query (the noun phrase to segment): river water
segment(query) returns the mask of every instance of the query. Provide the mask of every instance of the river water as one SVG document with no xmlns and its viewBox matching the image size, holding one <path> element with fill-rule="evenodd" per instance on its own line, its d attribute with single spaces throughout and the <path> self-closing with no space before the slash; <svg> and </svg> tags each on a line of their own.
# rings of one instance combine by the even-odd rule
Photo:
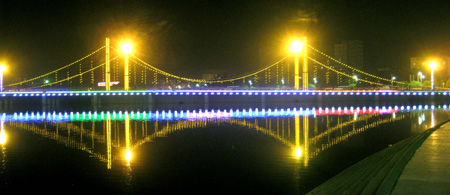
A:
<svg viewBox="0 0 450 195">
<path fill-rule="evenodd" d="M 0 113 L 1 122 L 0 147 L 0 190 L 11 193 L 29 190 L 60 193 L 64 192 L 77 193 L 95 192 L 120 194 L 193 192 L 198 193 L 231 193 L 235 192 L 271 194 L 301 194 L 306 193 L 348 167 L 370 155 L 402 140 L 448 120 L 450 116 L 448 105 L 442 104 L 432 104 L 408 105 L 399 105 L 372 107 L 365 106 L 313 107 L 297 107 L 278 109 L 257 108 L 247 109 L 203 110 L 162 110 L 158 111 L 124 110 L 65 112 L 48 111 L 44 112 L 29 111 L 12 113 Z"/>
</svg>

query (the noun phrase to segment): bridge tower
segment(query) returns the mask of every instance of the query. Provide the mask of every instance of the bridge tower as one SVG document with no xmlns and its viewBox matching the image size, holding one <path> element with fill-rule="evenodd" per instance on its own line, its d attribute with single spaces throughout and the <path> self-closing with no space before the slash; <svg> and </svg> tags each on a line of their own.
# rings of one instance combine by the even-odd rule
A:
<svg viewBox="0 0 450 195">
<path fill-rule="evenodd" d="M 106 91 L 110 91 L 110 49 L 109 38 L 106 38 L 106 53 L 105 70 L 105 89 Z"/>
</svg>

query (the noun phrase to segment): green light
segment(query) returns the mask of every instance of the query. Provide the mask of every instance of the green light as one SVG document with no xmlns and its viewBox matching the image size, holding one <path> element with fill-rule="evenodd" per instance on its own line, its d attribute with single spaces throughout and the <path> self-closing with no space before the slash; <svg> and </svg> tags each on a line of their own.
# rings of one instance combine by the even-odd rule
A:
<svg viewBox="0 0 450 195">
<path fill-rule="evenodd" d="M 49 80 L 47 78 L 44 82 L 46 83 L 44 84 L 48 84 L 49 82 Z"/>
</svg>

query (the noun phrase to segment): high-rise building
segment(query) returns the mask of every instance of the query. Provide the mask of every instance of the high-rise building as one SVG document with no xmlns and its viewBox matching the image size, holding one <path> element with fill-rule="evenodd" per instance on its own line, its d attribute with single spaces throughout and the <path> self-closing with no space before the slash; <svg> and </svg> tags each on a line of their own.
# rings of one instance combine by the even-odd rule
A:
<svg viewBox="0 0 450 195">
<path fill-rule="evenodd" d="M 349 40 L 347 41 L 342 41 L 342 43 L 334 45 L 334 57 L 341 62 L 361 70 L 364 66 L 364 57 L 363 46 L 363 42 L 358 40 Z"/>
</svg>

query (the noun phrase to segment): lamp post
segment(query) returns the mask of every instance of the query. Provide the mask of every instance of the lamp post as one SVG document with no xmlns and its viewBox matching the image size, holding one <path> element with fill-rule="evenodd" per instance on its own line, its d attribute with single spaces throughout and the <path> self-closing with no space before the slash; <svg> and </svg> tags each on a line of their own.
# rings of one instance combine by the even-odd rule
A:
<svg viewBox="0 0 450 195">
<path fill-rule="evenodd" d="M 3 73 L 6 69 L 6 66 L 4 65 L 0 65 L 0 92 L 3 92 Z"/>
<path fill-rule="evenodd" d="M 295 60 L 294 77 L 294 81 L 295 89 L 298 90 L 299 88 L 299 62 L 298 53 L 302 50 L 303 44 L 299 41 L 296 40 L 296 41 L 291 42 L 290 47 L 290 51 L 294 53 L 295 55 Z"/>
<path fill-rule="evenodd" d="M 418 81 L 422 83 L 421 78 L 422 80 L 422 75 L 423 75 L 421 71 L 419 71 L 418 74 Z"/>
<path fill-rule="evenodd" d="M 124 43 L 123 43 L 121 47 L 122 52 L 125 54 L 125 58 L 124 73 L 124 90 L 129 90 L 129 78 L 128 63 L 129 59 L 128 54 L 130 54 L 132 51 L 132 45 L 128 42 Z"/>
<path fill-rule="evenodd" d="M 394 80 L 395 82 L 396 78 L 394 75 L 391 80 L 391 84 L 393 87 L 394 84 Z"/>
<path fill-rule="evenodd" d="M 431 90 L 434 90 L 435 89 L 434 82 L 434 70 L 436 69 L 437 65 L 438 64 L 434 61 L 432 61 L 428 64 L 431 70 Z"/>
</svg>

